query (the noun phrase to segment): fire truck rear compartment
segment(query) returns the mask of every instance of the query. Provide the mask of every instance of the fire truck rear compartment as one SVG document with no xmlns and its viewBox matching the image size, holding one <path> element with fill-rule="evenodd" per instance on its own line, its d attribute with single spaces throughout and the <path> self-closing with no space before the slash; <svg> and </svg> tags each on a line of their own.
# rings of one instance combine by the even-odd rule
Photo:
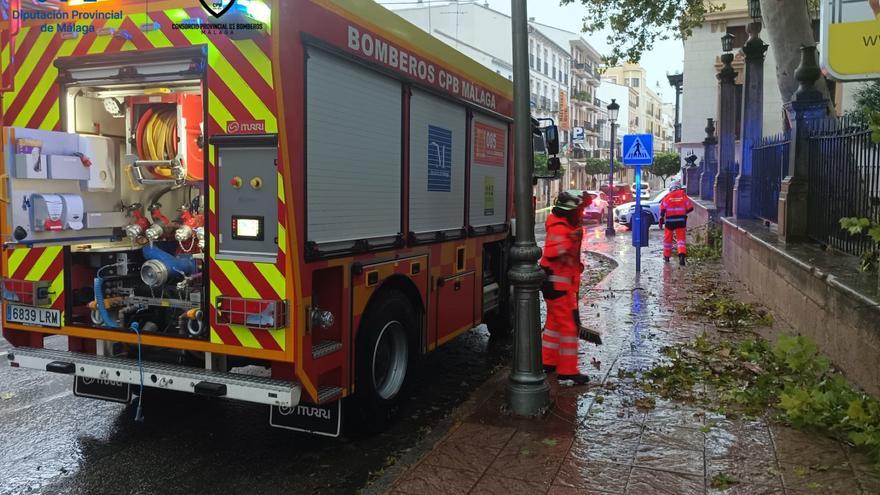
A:
<svg viewBox="0 0 880 495">
<path fill-rule="evenodd" d="M 200 79 L 164 83 L 159 81 L 112 84 L 74 84 L 67 87 L 63 100 L 65 129 L 79 136 L 98 134 L 111 138 L 117 159 L 108 171 L 112 183 L 99 193 L 112 198 L 114 210 L 124 218 L 122 225 L 114 224 L 111 239 L 71 244 L 67 265 L 69 281 L 68 325 L 127 331 L 136 328 L 143 333 L 204 340 L 208 338 L 203 278 L 205 241 L 204 226 L 205 204 L 203 114 Z"/>
</svg>

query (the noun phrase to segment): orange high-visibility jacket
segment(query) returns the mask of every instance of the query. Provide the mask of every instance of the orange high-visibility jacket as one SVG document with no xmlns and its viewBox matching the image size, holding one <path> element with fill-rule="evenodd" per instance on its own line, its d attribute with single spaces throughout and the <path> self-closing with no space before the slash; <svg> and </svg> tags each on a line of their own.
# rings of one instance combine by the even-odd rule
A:
<svg viewBox="0 0 880 495">
<path fill-rule="evenodd" d="M 686 226 L 687 215 L 694 209 L 694 205 L 683 189 L 672 191 L 664 197 L 660 204 L 660 217 L 665 221 L 667 228 L 682 228 Z"/>
</svg>

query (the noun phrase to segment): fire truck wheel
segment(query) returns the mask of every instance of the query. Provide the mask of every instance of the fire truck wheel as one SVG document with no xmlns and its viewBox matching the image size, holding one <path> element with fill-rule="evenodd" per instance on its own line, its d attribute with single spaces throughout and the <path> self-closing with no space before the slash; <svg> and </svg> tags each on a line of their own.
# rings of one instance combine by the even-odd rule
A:
<svg viewBox="0 0 880 495">
<path fill-rule="evenodd" d="M 388 422 L 394 415 L 399 398 L 405 386 L 410 365 L 411 351 L 410 345 L 411 339 L 417 329 L 417 321 L 415 313 L 407 297 L 399 291 L 392 290 L 379 297 L 383 298 L 371 309 L 361 325 L 357 340 L 357 395 L 369 429 L 380 428 Z"/>
</svg>

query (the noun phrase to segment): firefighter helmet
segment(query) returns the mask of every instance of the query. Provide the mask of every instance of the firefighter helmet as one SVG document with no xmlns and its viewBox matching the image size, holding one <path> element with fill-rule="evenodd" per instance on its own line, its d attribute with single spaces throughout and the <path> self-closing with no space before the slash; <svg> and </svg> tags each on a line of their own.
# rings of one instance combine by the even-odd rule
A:
<svg viewBox="0 0 880 495">
<path fill-rule="evenodd" d="M 581 204 L 581 198 L 580 194 L 574 194 L 580 191 L 564 191 L 559 193 L 559 194 L 554 202 L 554 208 L 559 208 L 560 210 L 567 211 L 575 210 Z"/>
</svg>

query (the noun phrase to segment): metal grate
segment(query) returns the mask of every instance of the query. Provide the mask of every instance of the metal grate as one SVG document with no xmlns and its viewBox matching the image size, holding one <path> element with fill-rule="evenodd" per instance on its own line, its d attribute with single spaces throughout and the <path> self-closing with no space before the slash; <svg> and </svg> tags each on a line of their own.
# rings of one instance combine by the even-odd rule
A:
<svg viewBox="0 0 880 495">
<path fill-rule="evenodd" d="M 223 324 L 241 325 L 251 328 L 273 330 L 287 327 L 287 302 L 282 300 L 252 299 L 235 297 L 221 296 L 216 300 L 217 322 Z"/>
<path fill-rule="evenodd" d="M 323 341 L 313 346 L 312 351 L 313 359 L 317 359 L 328 355 L 338 351 L 342 349 L 342 343 L 337 341 Z"/>
<path fill-rule="evenodd" d="M 752 206 L 754 214 L 761 219 L 775 223 L 778 223 L 778 203 L 782 180 L 787 176 L 791 141 L 789 131 L 775 135 L 763 138 L 760 144 L 752 149 L 753 176 L 752 191 Z"/>
<path fill-rule="evenodd" d="M 867 235 L 851 235 L 841 229 L 839 219 L 845 217 L 866 217 L 880 222 L 880 145 L 872 144 L 870 127 L 863 121 L 852 116 L 840 119 L 821 122 L 810 129 L 808 137 L 809 143 L 809 166 L 808 225 L 810 237 L 818 242 L 849 254 L 858 256 L 876 245 Z"/>
</svg>

